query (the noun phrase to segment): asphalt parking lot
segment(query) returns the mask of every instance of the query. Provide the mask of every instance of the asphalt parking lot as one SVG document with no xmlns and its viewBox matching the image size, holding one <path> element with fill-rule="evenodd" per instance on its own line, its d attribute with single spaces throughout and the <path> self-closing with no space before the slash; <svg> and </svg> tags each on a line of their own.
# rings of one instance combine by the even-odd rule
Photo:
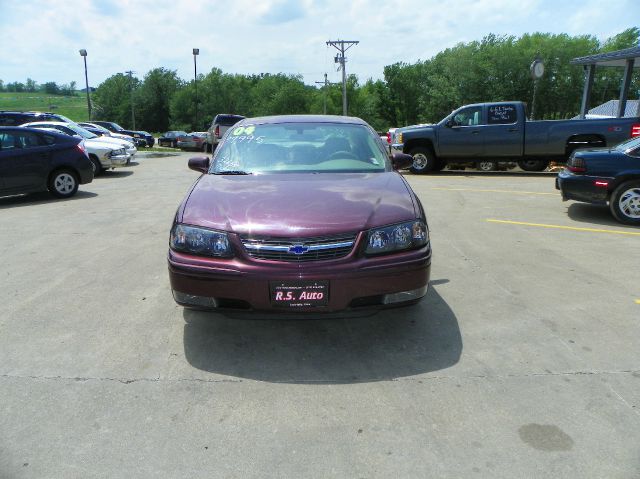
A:
<svg viewBox="0 0 640 479">
<path fill-rule="evenodd" d="M 0 478 L 182 478 L 186 477 L 451 478 L 629 478 L 640 477 L 640 289 L 638 285 L 640 230 L 615 223 L 606 208 L 561 201 L 549 174 L 451 172 L 430 176 L 406 176 L 427 209 L 434 252 L 431 288 L 426 298 L 416 307 L 385 311 L 372 317 L 328 320 L 238 320 L 215 314 L 185 311 L 171 300 L 166 264 L 168 233 L 175 210 L 197 173 L 186 169 L 187 153 L 172 157 L 140 158 L 137 165 L 96 178 L 69 201 L 54 200 L 46 194 L 0 199 L 0 278 Z"/>
</svg>

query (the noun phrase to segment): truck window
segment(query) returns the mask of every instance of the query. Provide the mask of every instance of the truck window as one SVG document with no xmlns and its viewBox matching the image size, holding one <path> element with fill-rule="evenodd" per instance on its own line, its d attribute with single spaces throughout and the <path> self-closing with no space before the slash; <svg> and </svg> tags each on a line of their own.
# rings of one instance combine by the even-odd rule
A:
<svg viewBox="0 0 640 479">
<path fill-rule="evenodd" d="M 461 110 L 455 114 L 452 120 L 458 126 L 473 126 L 481 124 L 481 119 L 482 107 L 470 107 Z"/>
<path fill-rule="evenodd" d="M 511 124 L 517 122 L 517 113 L 515 105 L 507 104 L 501 104 L 499 105 L 490 105 L 488 109 L 488 124 Z"/>
</svg>

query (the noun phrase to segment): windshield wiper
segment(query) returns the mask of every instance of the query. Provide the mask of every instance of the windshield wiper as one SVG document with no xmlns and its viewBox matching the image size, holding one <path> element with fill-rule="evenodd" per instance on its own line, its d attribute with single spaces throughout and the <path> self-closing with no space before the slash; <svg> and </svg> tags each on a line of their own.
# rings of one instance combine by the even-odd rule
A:
<svg viewBox="0 0 640 479">
<path fill-rule="evenodd" d="M 254 173 L 238 170 L 226 170 L 224 171 L 215 172 L 212 174 L 219 175 L 251 175 Z"/>
</svg>

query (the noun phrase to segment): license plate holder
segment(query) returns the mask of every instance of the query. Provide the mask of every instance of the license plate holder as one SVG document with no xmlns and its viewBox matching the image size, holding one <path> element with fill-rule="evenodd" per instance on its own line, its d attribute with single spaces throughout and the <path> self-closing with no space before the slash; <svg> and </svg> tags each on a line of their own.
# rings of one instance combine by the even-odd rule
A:
<svg viewBox="0 0 640 479">
<path fill-rule="evenodd" d="M 271 304 L 275 307 L 288 309 L 309 308 L 323 307 L 328 305 L 329 295 L 329 281 L 323 280 L 315 281 L 294 280 L 290 281 L 274 281 L 270 282 L 270 290 Z"/>
</svg>

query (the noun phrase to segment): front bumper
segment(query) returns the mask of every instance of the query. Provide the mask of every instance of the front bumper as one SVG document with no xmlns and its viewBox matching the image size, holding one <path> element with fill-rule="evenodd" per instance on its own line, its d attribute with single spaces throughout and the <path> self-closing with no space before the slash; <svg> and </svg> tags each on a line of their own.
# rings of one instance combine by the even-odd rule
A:
<svg viewBox="0 0 640 479">
<path fill-rule="evenodd" d="M 201 309 L 228 309 L 276 312 L 285 314 L 301 312 L 312 313 L 330 313 L 350 310 L 377 309 L 415 303 L 426 294 L 430 277 L 431 257 L 430 244 L 421 249 L 372 258 L 358 258 L 352 254 L 339 260 L 302 263 L 278 263 L 253 260 L 243 255 L 225 260 L 195 257 L 169 250 L 168 260 L 170 282 L 175 301 L 183 306 Z M 329 281 L 328 302 L 323 306 L 290 308 L 274 306 L 271 300 L 270 284 L 275 281 Z"/>
<path fill-rule="evenodd" d="M 131 155 L 127 154 L 123 155 L 106 156 L 101 162 L 104 168 L 111 168 L 122 167 L 127 166 L 131 159 Z"/>
</svg>

